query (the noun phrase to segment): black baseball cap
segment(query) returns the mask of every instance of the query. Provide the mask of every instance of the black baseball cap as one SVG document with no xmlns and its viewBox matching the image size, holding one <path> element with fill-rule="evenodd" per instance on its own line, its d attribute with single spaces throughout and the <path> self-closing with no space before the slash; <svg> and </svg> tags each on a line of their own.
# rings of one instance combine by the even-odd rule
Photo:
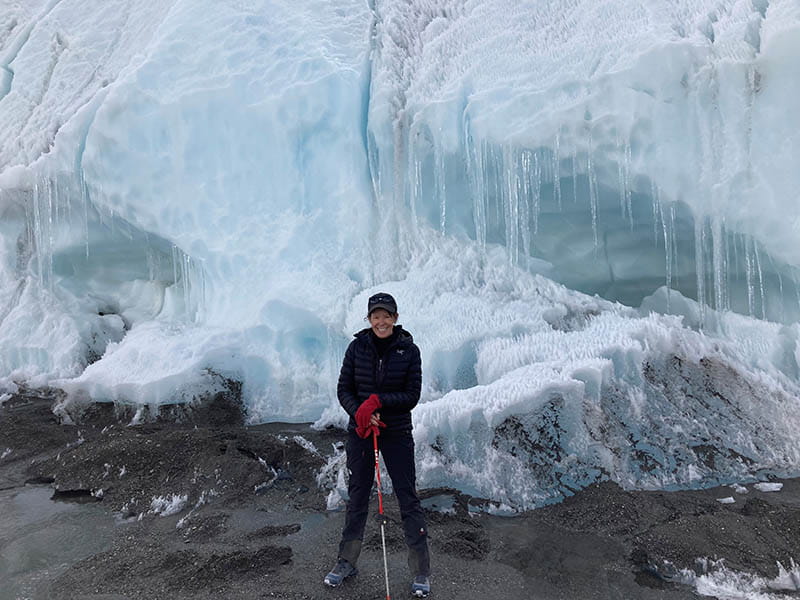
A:
<svg viewBox="0 0 800 600">
<path fill-rule="evenodd" d="M 395 299 L 390 294 L 381 292 L 370 297 L 368 301 L 368 316 L 376 309 L 384 309 L 393 315 L 397 314 L 397 305 Z"/>
</svg>

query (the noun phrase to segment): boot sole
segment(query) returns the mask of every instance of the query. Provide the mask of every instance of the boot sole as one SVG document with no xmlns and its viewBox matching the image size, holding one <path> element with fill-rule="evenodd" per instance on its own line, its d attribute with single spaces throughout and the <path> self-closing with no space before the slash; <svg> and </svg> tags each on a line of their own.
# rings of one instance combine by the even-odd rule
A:
<svg viewBox="0 0 800 600">
<path fill-rule="evenodd" d="M 342 580 L 338 583 L 333 583 L 329 581 L 327 577 L 323 579 L 323 583 L 328 587 L 335 588 L 344 583 L 345 580 L 358 574 L 357 570 L 342 578 Z"/>
</svg>

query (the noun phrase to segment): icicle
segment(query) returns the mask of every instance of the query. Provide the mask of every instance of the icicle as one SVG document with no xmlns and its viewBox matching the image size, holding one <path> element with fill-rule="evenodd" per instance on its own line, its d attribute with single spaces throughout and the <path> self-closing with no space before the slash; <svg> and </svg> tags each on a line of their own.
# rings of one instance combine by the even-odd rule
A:
<svg viewBox="0 0 800 600">
<path fill-rule="evenodd" d="M 482 143 L 480 147 L 470 145 L 474 153 L 474 161 L 472 161 L 471 175 L 471 179 L 473 190 L 473 216 L 475 227 L 476 239 L 481 248 L 485 248 L 487 236 L 487 207 L 486 186 L 485 173 L 486 173 Z"/>
<path fill-rule="evenodd" d="M 46 195 L 46 215 L 47 229 L 46 252 L 44 258 L 44 263 L 45 271 L 43 274 L 43 281 L 47 289 L 51 292 L 53 291 L 53 254 L 55 246 L 55 241 L 54 232 L 58 222 L 54 219 L 55 211 L 54 193 L 52 180 L 49 176 L 45 181 Z"/>
<path fill-rule="evenodd" d="M 677 268 L 673 270 L 673 278 L 676 289 L 680 285 L 678 277 L 678 245 L 675 222 L 676 218 L 675 213 L 675 203 L 670 204 L 670 228 L 672 240 L 671 246 L 673 250 L 673 264 Z"/>
<path fill-rule="evenodd" d="M 737 240 L 742 239 L 742 245 L 744 248 L 744 239 L 742 234 L 734 234 L 733 240 L 734 258 L 734 271 L 736 275 L 736 281 L 739 282 L 741 278 L 740 276 L 741 266 L 741 258 L 739 252 L 739 245 Z"/>
<path fill-rule="evenodd" d="M 625 149 L 624 160 L 624 178 L 625 176 L 624 185 L 625 201 L 631 230 L 633 230 L 634 222 L 632 207 L 632 192 L 630 180 L 631 166 L 632 159 L 631 154 L 631 146 L 629 141 L 626 141 L 624 151 Z"/>
<path fill-rule="evenodd" d="M 40 179 L 37 179 L 34 185 L 32 201 L 33 229 L 33 236 L 39 280 L 42 285 L 44 285 L 44 255 L 46 251 L 44 245 L 43 219 L 41 213 L 41 190 Z"/>
<path fill-rule="evenodd" d="M 84 241 L 85 247 L 85 255 L 87 262 L 89 258 L 90 235 L 89 228 L 89 196 L 88 187 L 84 176 L 84 172 L 81 166 L 78 172 L 78 179 L 79 193 L 81 197 L 83 212 Z"/>
<path fill-rule="evenodd" d="M 422 193 L 422 164 L 415 154 L 412 163 L 413 167 L 412 183 L 410 205 L 412 213 L 412 221 L 415 227 L 416 227 L 418 220 L 417 205 Z"/>
<path fill-rule="evenodd" d="M 779 266 L 776 265 L 774 260 L 771 255 L 768 255 L 774 272 L 776 273 L 778 280 L 779 295 L 778 310 L 778 321 L 782 323 L 785 322 L 786 317 L 784 303 L 784 292 L 782 275 Z"/>
<path fill-rule="evenodd" d="M 51 207 L 51 220 L 55 226 L 57 228 L 61 222 L 60 207 L 58 199 L 58 181 L 56 177 L 54 177 L 49 180 L 49 185 L 50 191 L 49 195 Z"/>
<path fill-rule="evenodd" d="M 33 227 L 33 211 L 34 193 L 32 190 L 30 197 L 26 198 L 26 201 L 24 205 L 25 215 L 25 226 L 26 246 L 28 255 L 31 251 L 35 251 L 35 243 Z"/>
<path fill-rule="evenodd" d="M 148 281 L 155 281 L 155 262 L 152 249 L 149 245 L 146 248 L 146 261 L 148 272 Z"/>
<path fill-rule="evenodd" d="M 761 318 L 766 319 L 766 303 L 765 290 L 762 270 L 760 256 L 757 243 L 753 239 L 754 254 L 758 280 L 761 303 Z"/>
<path fill-rule="evenodd" d="M 522 151 L 520 158 L 520 163 L 519 168 L 521 172 L 517 179 L 519 184 L 521 184 L 521 197 L 522 203 L 520 223 L 519 224 L 522 240 L 522 249 L 525 256 L 529 256 L 531 247 L 531 227 L 529 226 L 531 211 L 531 180 L 532 176 L 531 169 L 531 153 L 527 151 Z"/>
<path fill-rule="evenodd" d="M 542 177 L 542 171 L 538 153 L 534 153 L 534 180 L 532 200 L 532 224 L 533 236 L 538 232 L 538 225 L 541 199 Z M 559 193 L 559 205 L 560 203 L 560 192 Z M 557 187 L 560 189 L 560 183 Z"/>
<path fill-rule="evenodd" d="M 434 184 L 436 188 L 436 195 L 439 199 L 440 211 L 439 228 L 441 233 L 444 235 L 446 231 L 446 202 L 447 198 L 446 189 L 446 178 L 444 158 L 444 151 L 434 143 Z"/>
<path fill-rule="evenodd" d="M 653 224 L 654 242 L 657 247 L 659 238 L 658 231 L 658 225 L 660 210 L 659 190 L 655 181 L 651 178 L 651 190 L 652 206 Z"/>
<path fill-rule="evenodd" d="M 484 190 L 483 165 L 482 154 L 476 144 L 471 132 L 469 113 L 465 110 L 462 118 L 464 139 L 463 143 L 466 153 L 466 162 L 467 178 L 472 199 L 473 209 L 473 222 L 475 230 L 475 238 L 481 248 L 485 248 L 486 238 L 486 214 L 484 200 L 485 194 Z"/>
<path fill-rule="evenodd" d="M 598 187 L 594 170 L 592 158 L 593 151 L 592 142 L 592 133 L 591 126 L 589 126 L 587 161 L 587 173 L 589 189 L 589 199 L 591 214 L 594 250 L 596 256 L 598 249 L 598 225 L 597 221 L 598 217 Z"/>
<path fill-rule="evenodd" d="M 488 146 L 490 158 L 487 162 L 491 169 L 494 190 L 495 222 L 499 225 L 503 220 L 503 184 L 502 175 L 503 171 L 502 156 L 498 156 L 494 146 Z"/>
<path fill-rule="evenodd" d="M 197 296 L 197 309 L 195 318 L 196 322 L 201 322 L 205 320 L 206 302 L 206 288 L 205 269 L 202 268 L 202 263 L 195 265 L 197 274 L 198 286 L 199 290 Z"/>
<path fill-rule="evenodd" d="M 577 183 L 578 169 L 577 148 L 573 146 L 572 165 L 573 194 L 573 202 L 577 203 L 578 199 Z"/>
<path fill-rule="evenodd" d="M 714 289 L 715 308 L 719 311 L 725 309 L 724 294 L 724 282 L 723 277 L 725 269 L 725 263 L 722 245 L 723 247 L 724 226 L 719 218 L 711 218 L 711 225 L 712 257 Z"/>
<path fill-rule="evenodd" d="M 792 280 L 794 285 L 795 297 L 798 310 L 800 310 L 800 284 L 798 281 L 796 271 L 792 275 Z"/>
<path fill-rule="evenodd" d="M 370 178 L 371 180 L 374 198 L 374 201 L 381 197 L 382 191 L 381 170 L 380 159 L 377 147 L 373 135 L 367 130 L 367 154 Z"/>
<path fill-rule="evenodd" d="M 731 290 L 731 241 L 735 239 L 733 235 L 726 230 L 724 238 L 724 252 L 725 268 L 724 278 L 725 290 L 725 310 L 731 310 L 732 305 L 731 300 L 732 291 Z"/>
<path fill-rule="evenodd" d="M 172 245 L 171 250 L 172 257 L 173 277 L 173 285 L 177 284 L 179 280 L 178 266 L 179 262 L 179 251 L 176 245 Z"/>
<path fill-rule="evenodd" d="M 562 197 L 560 171 L 560 128 L 556 133 L 554 144 L 553 165 L 552 163 L 554 194 L 559 213 L 562 210 Z"/>
<path fill-rule="evenodd" d="M 73 194 L 68 192 L 66 202 L 66 219 L 68 223 L 73 224 Z"/>
<path fill-rule="evenodd" d="M 626 187 L 625 174 L 624 172 L 625 166 L 623 158 L 624 152 L 622 140 L 620 138 L 618 133 L 617 135 L 616 144 L 619 151 L 620 157 L 617 163 L 618 171 L 618 182 L 620 197 L 620 207 L 622 219 L 625 219 L 627 215 Z"/>
<path fill-rule="evenodd" d="M 181 262 L 181 272 L 184 310 L 186 315 L 191 322 L 193 319 L 192 306 L 190 294 L 191 289 L 189 280 L 190 276 L 190 266 L 189 257 L 184 253 L 182 253 Z"/>
<path fill-rule="evenodd" d="M 518 195 L 517 191 L 515 158 L 510 146 L 504 146 L 503 151 L 503 165 L 500 172 L 505 174 L 504 180 L 503 207 L 505 226 L 505 236 L 509 259 L 512 264 L 518 262 L 519 248 L 518 230 L 519 216 Z"/>
<path fill-rule="evenodd" d="M 704 245 L 705 241 L 704 224 L 703 219 L 699 217 L 695 219 L 695 259 L 697 290 L 697 300 L 700 308 L 701 326 L 705 321 L 705 292 L 704 269 Z"/>
<path fill-rule="evenodd" d="M 672 240 L 673 242 L 671 227 L 672 223 L 671 220 L 665 219 L 663 213 L 663 206 L 659 203 L 659 208 L 662 213 L 661 218 L 665 249 L 665 268 L 666 276 L 667 298 L 667 308 L 669 313 L 670 292 L 672 276 Z M 672 210 L 672 206 L 670 204 L 670 211 Z"/>
<path fill-rule="evenodd" d="M 748 244 L 746 242 L 745 249 L 745 269 L 747 290 L 748 302 L 748 312 L 749 316 L 755 316 L 755 292 L 753 278 L 754 273 L 752 255 Z"/>
</svg>

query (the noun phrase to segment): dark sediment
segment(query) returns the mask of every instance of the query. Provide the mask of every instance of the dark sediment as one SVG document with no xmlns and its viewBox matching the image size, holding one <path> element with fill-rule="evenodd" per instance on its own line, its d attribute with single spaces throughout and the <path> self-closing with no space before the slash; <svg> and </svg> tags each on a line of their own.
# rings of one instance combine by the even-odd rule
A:
<svg viewBox="0 0 800 600">
<path fill-rule="evenodd" d="M 53 412 L 53 396 L 27 394 L 6 401 L 0 413 L 0 489 L 34 485 L 52 486 L 54 500 L 97 503 L 120 518 L 110 548 L 75 564 L 51 581 L 45 598 L 194 598 L 372 599 L 385 596 L 379 525 L 370 519 L 358 576 L 336 589 L 325 588 L 320 581 L 334 560 L 344 514 L 326 511 L 325 493 L 315 481 L 341 431 L 313 431 L 306 425 L 243 426 L 241 409 L 221 396 L 200 407 L 171 407 L 154 414 L 139 415 L 142 424 L 130 425 L 132 412 L 99 404 L 58 417 Z M 800 480 L 785 480 L 781 493 L 761 493 L 750 486 L 748 495 L 735 494 L 730 488 L 673 492 L 625 492 L 613 483 L 596 484 L 561 503 L 513 517 L 497 517 L 474 511 L 479 502 L 453 489 L 421 490 L 424 499 L 449 498 L 447 511 L 427 510 L 434 567 L 433 584 L 436 599 L 680 599 L 697 598 L 692 588 L 677 582 L 676 573 L 684 568 L 699 573 L 721 558 L 725 567 L 774 579 L 781 564 L 800 557 Z M 388 496 L 387 544 L 393 597 L 407 596 L 408 577 L 400 518 L 394 500 Z M 735 504 L 720 504 L 717 498 L 735 495 Z M 313 453 L 304 440 L 321 450 Z"/>
</svg>

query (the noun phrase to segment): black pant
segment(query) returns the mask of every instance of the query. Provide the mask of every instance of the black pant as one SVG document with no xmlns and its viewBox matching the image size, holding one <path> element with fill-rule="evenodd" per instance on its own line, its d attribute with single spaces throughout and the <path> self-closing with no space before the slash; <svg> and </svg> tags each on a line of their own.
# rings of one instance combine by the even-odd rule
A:
<svg viewBox="0 0 800 600">
<path fill-rule="evenodd" d="M 409 549 L 408 562 L 412 575 L 430 575 L 430 566 L 425 519 L 415 487 L 414 441 L 410 431 L 384 432 L 378 438 L 379 448 L 399 503 L 406 541 Z M 375 460 L 372 436 L 362 440 L 354 431 L 349 431 L 346 448 L 349 474 L 348 499 L 346 518 L 339 550 L 339 557 L 347 559 L 351 564 L 355 565 L 361 550 L 362 541 L 369 510 L 369 501 L 374 478 Z"/>
</svg>

